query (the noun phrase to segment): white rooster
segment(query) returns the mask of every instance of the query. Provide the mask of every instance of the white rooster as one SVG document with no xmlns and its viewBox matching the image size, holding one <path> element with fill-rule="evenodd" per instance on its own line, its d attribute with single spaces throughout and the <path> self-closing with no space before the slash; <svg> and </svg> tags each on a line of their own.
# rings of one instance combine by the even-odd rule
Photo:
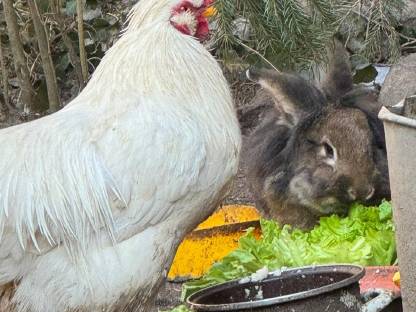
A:
<svg viewBox="0 0 416 312">
<path fill-rule="evenodd" d="M 109 50 L 82 93 L 61 111 L 33 122 L 0 130 L 0 288 L 14 282 L 16 286 L 11 301 L 16 312 L 101 311 L 150 311 L 151 302 L 166 274 L 178 245 L 186 233 L 213 212 L 227 190 L 236 171 L 240 149 L 240 132 L 228 86 L 219 66 L 196 38 L 203 38 L 209 30 L 205 12 L 211 0 L 141 0 L 131 11 L 129 24 L 116 44 Z"/>
</svg>

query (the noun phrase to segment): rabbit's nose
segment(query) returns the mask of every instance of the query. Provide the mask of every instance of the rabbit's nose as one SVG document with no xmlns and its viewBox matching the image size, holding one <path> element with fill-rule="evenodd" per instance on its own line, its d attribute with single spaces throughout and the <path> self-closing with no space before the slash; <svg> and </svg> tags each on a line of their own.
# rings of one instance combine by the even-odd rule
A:
<svg viewBox="0 0 416 312">
<path fill-rule="evenodd" d="M 348 191 L 348 195 L 351 200 L 354 201 L 357 199 L 357 194 L 354 188 L 349 188 Z"/>
<path fill-rule="evenodd" d="M 369 186 L 368 192 L 365 198 L 365 200 L 369 200 L 374 196 L 375 192 L 375 188 L 371 186 L 370 188 Z"/>
</svg>

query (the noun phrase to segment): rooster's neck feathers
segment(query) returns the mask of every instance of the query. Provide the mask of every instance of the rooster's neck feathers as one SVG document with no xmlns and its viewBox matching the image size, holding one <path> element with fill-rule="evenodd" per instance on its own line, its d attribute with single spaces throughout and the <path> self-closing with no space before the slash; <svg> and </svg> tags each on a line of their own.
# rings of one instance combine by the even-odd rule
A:
<svg viewBox="0 0 416 312">
<path fill-rule="evenodd" d="M 130 96 L 129 98 L 138 98 L 159 95 L 180 100 L 187 99 L 182 103 L 201 103 L 201 97 L 208 97 L 216 96 L 223 99 L 229 97 L 229 90 L 221 69 L 215 60 L 202 44 L 192 37 L 182 34 L 168 23 L 170 11 L 160 3 L 167 3 L 172 1 L 142 1 L 131 11 L 129 24 L 121 37 L 107 53 L 93 75 L 88 85 L 74 103 L 95 99 L 92 104 L 106 105 L 113 105 L 115 98 Z M 168 15 L 163 18 L 153 11 L 160 7 L 161 15 Z M 227 109 L 233 109 L 231 101 L 229 101 Z M 157 15 L 156 19 L 152 19 L 153 15 Z M 149 10 L 151 15 L 145 14 Z"/>
</svg>

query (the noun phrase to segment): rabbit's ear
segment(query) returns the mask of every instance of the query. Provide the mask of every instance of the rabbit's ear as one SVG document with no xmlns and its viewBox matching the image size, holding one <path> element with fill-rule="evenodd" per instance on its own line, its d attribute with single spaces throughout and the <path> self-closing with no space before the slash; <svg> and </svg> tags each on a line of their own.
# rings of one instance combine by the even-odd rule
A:
<svg viewBox="0 0 416 312">
<path fill-rule="evenodd" d="M 346 49 L 340 41 L 335 40 L 333 44 L 328 48 L 328 60 L 329 62 L 324 75 L 321 87 L 327 98 L 331 102 L 337 102 L 340 98 L 353 89 L 353 80 L 348 53 Z"/>
<path fill-rule="evenodd" d="M 322 109 L 326 102 L 325 97 L 317 88 L 300 76 L 290 74 L 282 73 L 275 71 L 260 69 L 255 69 L 251 68 L 246 73 L 247 77 L 252 81 L 258 83 L 271 95 L 278 110 L 291 117 L 291 123 L 296 124 L 303 114 L 317 111 Z"/>
</svg>

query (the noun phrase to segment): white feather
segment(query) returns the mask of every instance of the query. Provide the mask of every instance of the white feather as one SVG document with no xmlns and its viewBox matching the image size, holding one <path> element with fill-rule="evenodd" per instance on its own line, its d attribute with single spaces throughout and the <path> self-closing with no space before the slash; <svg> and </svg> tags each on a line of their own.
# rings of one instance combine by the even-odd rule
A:
<svg viewBox="0 0 416 312">
<path fill-rule="evenodd" d="M 171 8 L 178 1 L 166 0 L 141 0 L 132 11 L 129 25 L 121 38 L 108 52 L 81 94 L 60 112 L 33 122 L 0 131 L 0 145 L 4 149 L 0 155 L 0 228 L 3 234 L 0 244 L 0 285 L 15 280 L 21 280 L 13 300 L 19 312 L 49 312 L 83 309 L 90 311 L 114 310 L 129 303 L 136 294 L 146 292 L 138 311 L 147 311 L 147 297 L 151 297 L 173 258 L 174 252 L 183 236 L 211 213 L 221 199 L 237 169 L 240 146 L 240 133 L 227 83 L 215 59 L 194 39 L 178 32 L 169 23 Z"/>
</svg>

